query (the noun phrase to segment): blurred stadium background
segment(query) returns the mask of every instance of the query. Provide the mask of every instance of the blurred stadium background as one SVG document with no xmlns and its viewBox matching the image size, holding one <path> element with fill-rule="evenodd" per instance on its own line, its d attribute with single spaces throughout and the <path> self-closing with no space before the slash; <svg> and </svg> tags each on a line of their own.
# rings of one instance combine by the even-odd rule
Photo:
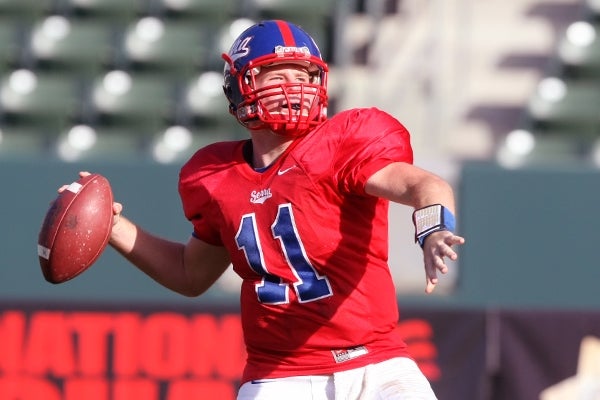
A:
<svg viewBox="0 0 600 400">
<path fill-rule="evenodd" d="M 180 162 L 202 143 L 244 135 L 228 115 L 219 86 L 222 70 L 221 53 L 227 50 L 235 36 L 251 22 L 266 18 L 287 18 L 301 25 L 316 38 L 332 68 L 331 112 L 350 107 L 372 105 L 387 109 L 411 127 L 418 156 L 456 160 L 497 158 L 513 165 L 529 149 L 528 156 L 580 156 L 582 149 L 564 142 L 595 139 L 598 130 L 597 91 L 599 63 L 597 0 L 560 0 L 478 1 L 308 0 L 303 2 L 276 0 L 0 0 L 1 145 L 0 157 L 54 157 L 66 161 L 147 157 L 161 163 Z"/>
<path fill-rule="evenodd" d="M 79 306 L 210 307 L 216 305 L 236 308 L 238 278 L 227 273 L 209 294 L 197 300 L 184 299 L 161 288 L 129 266 L 109 249 L 97 266 L 71 282 L 55 287 L 44 282 L 38 268 L 35 243 L 40 223 L 57 187 L 74 179 L 81 168 L 106 174 L 130 216 L 152 231 L 185 241 L 190 229 L 180 210 L 176 189 L 178 167 L 200 146 L 214 141 L 244 138 L 247 134 L 228 113 L 221 86 L 223 64 L 220 57 L 240 31 L 260 19 L 283 18 L 299 24 L 314 36 L 330 66 L 330 113 L 353 107 L 377 106 L 395 115 L 412 133 L 416 163 L 452 181 L 459 198 L 459 229 L 468 239 L 460 258 L 434 296 L 425 297 L 420 248 L 413 243 L 409 209 L 392 207 L 390 260 L 400 303 L 409 316 L 422 309 L 439 318 L 465 309 L 486 312 L 480 335 L 493 338 L 490 310 L 543 310 L 573 318 L 571 310 L 593 312 L 600 306 L 596 232 L 600 199 L 600 0 L 52 0 L 0 0 L 0 180 L 4 188 L 1 202 L 0 305 L 37 310 L 40 304 L 60 308 L 75 301 Z M 503 358 L 486 344 L 485 384 L 475 385 L 480 395 L 442 398 L 533 399 L 504 382 L 496 364 Z M 600 335 L 599 324 L 574 322 L 577 345 L 584 334 Z M 546 379 L 557 383 L 570 374 L 576 355 Z M 565 328 L 564 320 L 560 319 L 545 326 Z M 600 382 L 599 367 L 593 381 Z"/>
</svg>

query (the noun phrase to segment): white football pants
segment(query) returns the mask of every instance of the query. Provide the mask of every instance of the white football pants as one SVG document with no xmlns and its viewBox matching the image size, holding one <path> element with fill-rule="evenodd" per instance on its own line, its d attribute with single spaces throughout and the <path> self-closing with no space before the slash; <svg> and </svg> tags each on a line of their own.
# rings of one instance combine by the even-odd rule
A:
<svg viewBox="0 0 600 400">
<path fill-rule="evenodd" d="M 332 375 L 301 376 L 275 379 L 267 379 L 247 382 L 241 386 L 236 400 L 437 400 L 428 381 L 413 360 L 406 358 L 396 358 L 376 364 L 368 365 L 364 367 L 336 373 Z"/>
</svg>

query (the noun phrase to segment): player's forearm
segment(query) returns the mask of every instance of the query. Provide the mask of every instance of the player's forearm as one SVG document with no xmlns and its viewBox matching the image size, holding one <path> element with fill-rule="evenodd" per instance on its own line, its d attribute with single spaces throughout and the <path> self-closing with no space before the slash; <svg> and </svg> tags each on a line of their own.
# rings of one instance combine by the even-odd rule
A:
<svg viewBox="0 0 600 400">
<path fill-rule="evenodd" d="M 444 180 L 436 175 L 409 164 L 403 163 L 394 163 L 385 167 L 371 176 L 368 180 L 365 189 L 367 193 L 416 208 L 420 208 L 434 204 L 441 204 L 453 212 L 455 211 L 455 205 L 454 194 L 451 186 Z"/>
<path fill-rule="evenodd" d="M 146 232 L 129 220 L 121 215 L 118 223 L 114 225 L 109 244 L 118 252 L 143 272 L 162 285 L 181 294 L 188 295 L 190 285 L 183 267 L 183 244 L 169 241 L 152 235 Z"/>
<path fill-rule="evenodd" d="M 446 181 L 434 175 L 429 175 L 420 182 L 409 188 L 404 195 L 401 202 L 417 209 L 434 204 L 441 204 L 453 213 L 455 212 L 455 201 L 453 189 Z"/>
</svg>

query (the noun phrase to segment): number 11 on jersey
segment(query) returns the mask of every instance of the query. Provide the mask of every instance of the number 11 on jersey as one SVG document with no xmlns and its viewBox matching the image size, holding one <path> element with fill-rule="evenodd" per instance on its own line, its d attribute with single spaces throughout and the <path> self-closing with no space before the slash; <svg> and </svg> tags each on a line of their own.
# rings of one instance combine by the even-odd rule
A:
<svg viewBox="0 0 600 400">
<path fill-rule="evenodd" d="M 331 296 L 332 292 L 330 284 L 326 276 L 320 276 L 309 261 L 296 227 L 291 204 L 280 204 L 275 221 L 271 226 L 271 235 L 279 241 L 285 255 L 287 263 L 296 278 L 293 285 L 300 303 L 308 302 Z M 258 232 L 259 228 L 256 224 L 255 212 L 243 216 L 236 237 L 238 248 L 244 251 L 246 258 L 251 269 L 263 277 L 262 282 L 256 285 L 256 290 L 259 301 L 266 304 L 289 304 L 289 287 L 281 277 L 271 274 L 266 266 Z"/>
</svg>

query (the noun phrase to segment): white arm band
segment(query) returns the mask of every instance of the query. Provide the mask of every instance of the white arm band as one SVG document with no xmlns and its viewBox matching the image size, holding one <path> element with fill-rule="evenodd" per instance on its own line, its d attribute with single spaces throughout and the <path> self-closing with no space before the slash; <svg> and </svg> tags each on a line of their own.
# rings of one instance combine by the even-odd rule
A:
<svg viewBox="0 0 600 400">
<path fill-rule="evenodd" d="M 440 204 L 435 204 L 413 211 L 413 221 L 415 228 L 415 240 L 422 247 L 427 236 L 434 232 L 443 230 L 454 231 L 455 229 L 455 218 L 451 211 Z"/>
</svg>

